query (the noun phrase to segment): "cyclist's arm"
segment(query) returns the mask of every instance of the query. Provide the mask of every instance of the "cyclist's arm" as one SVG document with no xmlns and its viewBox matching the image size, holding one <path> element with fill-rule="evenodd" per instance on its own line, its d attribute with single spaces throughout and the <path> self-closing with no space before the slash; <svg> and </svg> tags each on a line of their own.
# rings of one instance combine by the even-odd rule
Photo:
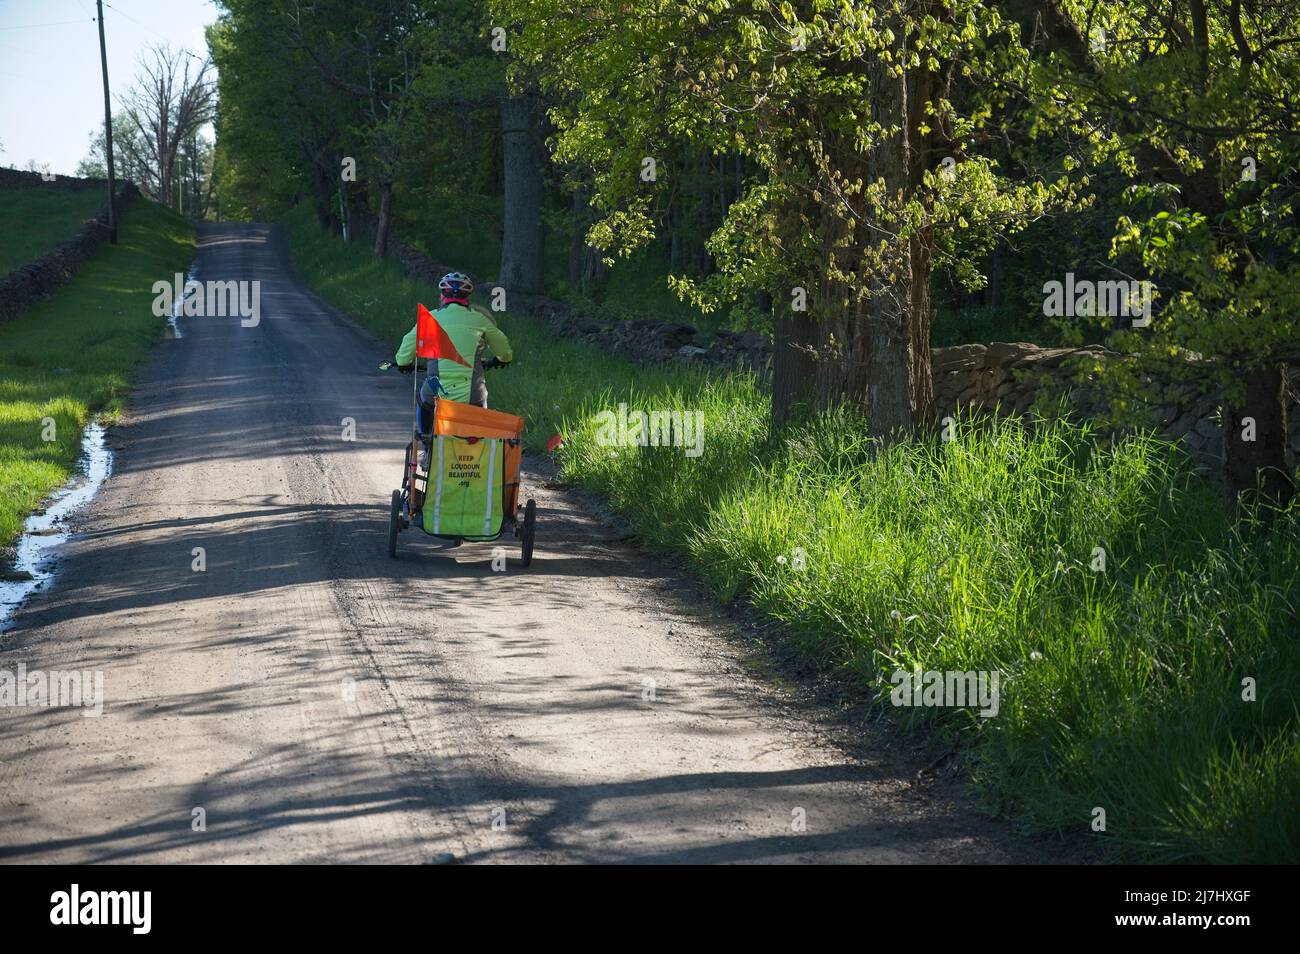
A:
<svg viewBox="0 0 1300 954">
<path fill-rule="evenodd" d="M 504 363 L 510 362 L 513 358 L 512 350 L 507 337 L 500 330 L 487 312 L 477 306 L 472 306 L 484 319 L 481 328 L 484 337 L 493 354 Z"/>
<path fill-rule="evenodd" d="M 416 342 L 417 328 L 413 326 L 411 330 L 404 337 L 395 355 L 395 363 L 400 366 L 410 364 L 415 361 L 416 353 Z"/>
</svg>

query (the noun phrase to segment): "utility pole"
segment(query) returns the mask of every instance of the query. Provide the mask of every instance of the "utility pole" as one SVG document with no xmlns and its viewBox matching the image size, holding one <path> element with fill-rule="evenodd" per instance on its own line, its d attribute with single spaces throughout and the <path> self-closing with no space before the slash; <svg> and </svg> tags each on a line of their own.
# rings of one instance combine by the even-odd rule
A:
<svg viewBox="0 0 1300 954">
<path fill-rule="evenodd" d="M 97 0 L 97 14 L 103 83 L 105 140 L 109 202 L 109 218 L 110 240 L 113 244 L 117 244 L 118 234 L 116 213 L 114 208 L 115 190 L 115 182 L 109 82 L 106 55 L 102 0 Z"/>
</svg>

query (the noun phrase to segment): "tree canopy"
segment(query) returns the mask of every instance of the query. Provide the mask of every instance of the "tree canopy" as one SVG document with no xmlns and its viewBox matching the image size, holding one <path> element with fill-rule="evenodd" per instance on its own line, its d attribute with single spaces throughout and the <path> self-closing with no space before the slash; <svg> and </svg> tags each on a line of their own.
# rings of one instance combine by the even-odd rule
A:
<svg viewBox="0 0 1300 954">
<path fill-rule="evenodd" d="M 984 301 L 1009 328 L 1040 327 L 1056 342 L 1102 341 L 1131 359 L 1086 369 L 1113 383 L 1119 409 L 1152 403 L 1151 371 L 1224 397 L 1226 470 L 1234 487 L 1286 500 L 1293 486 L 1285 457 L 1285 364 L 1297 356 L 1296 96 L 1300 93 L 1299 43 L 1283 0 L 1080 2 L 1076 0 L 618 0 L 391 0 L 370 4 L 229 0 L 211 38 L 221 81 L 219 168 L 224 188 L 252 215 L 309 195 L 324 226 L 356 232 L 358 210 L 376 223 L 375 250 L 383 255 L 386 230 L 413 206 L 483 222 L 501 248 L 500 282 L 598 298 L 611 270 L 650 257 L 678 295 L 700 310 L 737 314 L 774 336 L 773 423 L 847 403 L 863 408 L 872 434 L 885 443 L 933 425 L 931 353 L 935 315 Z M 1090 304 L 1050 319 L 1046 292 L 1068 274 L 1149 289 L 1143 320 Z M 543 275 L 547 249 L 568 245 L 568 273 Z M 354 183 L 338 171 L 348 156 L 360 170 Z"/>
</svg>

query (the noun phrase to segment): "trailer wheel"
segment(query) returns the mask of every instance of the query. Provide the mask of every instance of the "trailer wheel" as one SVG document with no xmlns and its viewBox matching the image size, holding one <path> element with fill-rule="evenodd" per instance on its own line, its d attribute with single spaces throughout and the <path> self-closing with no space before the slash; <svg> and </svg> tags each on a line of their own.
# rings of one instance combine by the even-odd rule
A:
<svg viewBox="0 0 1300 954">
<path fill-rule="evenodd" d="M 395 490 L 392 494 L 390 509 L 390 516 L 388 534 L 388 554 L 390 558 L 395 558 L 397 554 L 397 539 L 402 519 L 402 494 L 400 490 Z"/>
<path fill-rule="evenodd" d="M 530 499 L 526 502 L 521 536 L 522 540 L 521 566 L 527 568 L 531 563 L 533 553 L 536 509 L 534 500 Z"/>
</svg>

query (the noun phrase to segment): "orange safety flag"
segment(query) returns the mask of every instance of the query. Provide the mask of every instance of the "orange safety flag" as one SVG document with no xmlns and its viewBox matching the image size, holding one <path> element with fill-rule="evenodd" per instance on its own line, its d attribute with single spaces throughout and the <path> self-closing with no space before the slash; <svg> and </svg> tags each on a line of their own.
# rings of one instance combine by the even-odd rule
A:
<svg viewBox="0 0 1300 954">
<path fill-rule="evenodd" d="M 418 303 L 416 357 L 432 359 L 445 359 L 457 362 L 467 367 L 471 367 L 470 363 L 463 358 L 449 337 L 439 324 L 431 312 L 422 304 Z"/>
</svg>

